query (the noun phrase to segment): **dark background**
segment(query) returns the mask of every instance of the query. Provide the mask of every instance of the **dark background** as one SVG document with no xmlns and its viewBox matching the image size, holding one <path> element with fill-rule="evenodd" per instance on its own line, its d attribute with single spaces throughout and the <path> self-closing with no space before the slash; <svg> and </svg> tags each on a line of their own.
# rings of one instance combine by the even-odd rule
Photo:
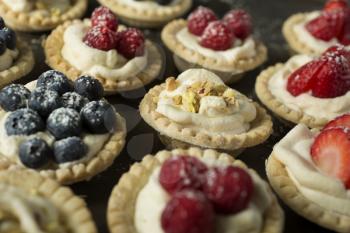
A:
<svg viewBox="0 0 350 233">
<path fill-rule="evenodd" d="M 125 148 L 109 169 L 87 182 L 81 182 L 71 186 L 75 193 L 85 199 L 91 211 L 100 233 L 108 232 L 106 220 L 106 211 L 108 199 L 112 189 L 122 174 L 128 171 L 131 164 L 142 159 L 145 154 L 154 153 L 165 148 L 160 142 L 155 131 L 141 119 L 138 110 L 138 105 L 143 96 L 149 88 L 163 81 L 165 77 L 175 76 L 179 73 L 174 66 L 171 55 L 161 42 L 159 34 L 160 30 L 144 30 L 147 37 L 156 42 L 163 52 L 165 64 L 161 77 L 144 89 L 118 95 L 107 98 L 127 120 L 128 132 Z M 324 1 L 318 0 L 194 0 L 194 6 L 203 5 L 210 7 L 220 16 L 232 8 L 240 7 L 246 9 L 253 17 L 256 36 L 265 42 L 269 50 L 269 60 L 261 67 L 246 74 L 240 82 L 231 86 L 257 101 L 254 91 L 255 78 L 266 67 L 273 64 L 286 61 L 289 57 L 288 49 L 281 33 L 281 27 L 284 20 L 289 16 L 294 13 L 319 9 L 323 6 Z M 271 152 L 273 145 L 281 139 L 290 129 L 274 118 L 274 132 L 268 141 L 261 145 L 245 150 L 238 158 L 244 161 L 247 165 L 256 170 L 266 180 L 265 169 L 265 160 Z M 285 227 L 285 233 L 324 233 L 328 231 L 300 217 L 282 203 L 286 218 Z M 37 34 L 20 34 L 23 38 L 31 43 L 35 52 L 36 60 L 36 66 L 32 72 L 19 82 L 25 83 L 38 77 L 44 71 L 49 69 L 44 62 L 44 57 L 41 46 L 41 41 L 47 35 L 35 33 Z M 92 11 L 98 5 L 95 0 L 90 0 L 89 9 L 86 15 L 88 17 Z"/>
</svg>

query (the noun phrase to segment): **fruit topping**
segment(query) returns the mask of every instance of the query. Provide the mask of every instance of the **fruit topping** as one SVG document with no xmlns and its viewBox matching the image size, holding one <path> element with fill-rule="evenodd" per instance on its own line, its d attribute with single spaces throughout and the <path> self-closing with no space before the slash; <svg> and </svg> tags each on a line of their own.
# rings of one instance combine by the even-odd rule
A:
<svg viewBox="0 0 350 233">
<path fill-rule="evenodd" d="M 53 159 L 53 153 L 51 149 L 45 141 L 39 138 L 32 138 L 20 144 L 19 149 L 19 156 L 21 163 L 27 167 L 35 169 L 41 168 L 48 164 L 51 159 L 52 157 Z"/>
<path fill-rule="evenodd" d="M 117 44 L 117 33 L 114 31 L 105 26 L 97 25 L 97 26 L 90 28 L 86 34 L 83 39 L 84 43 L 90 47 L 105 51 L 111 50 L 115 48 Z"/>
<path fill-rule="evenodd" d="M 172 193 L 186 189 L 201 189 L 203 184 L 205 180 L 205 174 L 207 170 L 207 166 L 195 157 L 187 156 L 178 156 L 173 158 L 169 159 L 164 162 L 160 171 L 159 181 L 163 188 L 170 193 Z"/>
<path fill-rule="evenodd" d="M 324 7 L 324 10 L 327 11 L 331 11 L 341 9 L 345 9 L 349 6 L 348 5 L 346 0 L 330 0 L 328 1 L 327 1 Z"/>
<path fill-rule="evenodd" d="M 83 107 L 81 111 L 81 118 L 83 123 L 87 128 L 87 129 L 93 133 L 98 134 L 110 133 L 115 131 L 116 129 L 116 125 L 117 125 L 115 112 L 113 108 L 110 104 L 103 100 L 98 100 L 100 101 L 94 101 L 90 102 Z"/>
<path fill-rule="evenodd" d="M 87 155 L 88 149 L 87 145 L 78 137 L 69 137 L 55 142 L 53 148 L 54 146 L 54 153 L 55 161 L 60 164 L 63 163 L 75 161 L 80 159 Z"/>
<path fill-rule="evenodd" d="M 8 136 L 15 135 L 29 135 L 34 134 L 45 129 L 45 125 L 43 121 L 38 113 L 31 109 L 25 108 L 21 109 L 19 109 L 14 111 L 9 114 L 5 122 L 5 128 Z"/>
<path fill-rule="evenodd" d="M 235 38 L 233 33 L 224 22 L 220 21 L 214 21 L 210 23 L 209 24 L 204 31 L 200 39 L 200 44 L 204 47 L 218 51 L 222 50 L 226 50 L 232 47 Z"/>
<path fill-rule="evenodd" d="M 217 16 L 215 14 L 211 9 L 201 6 L 199 6 L 196 10 L 191 13 L 188 18 L 188 31 L 197 36 L 201 36 L 206 28 L 210 22 L 218 20 Z"/>
<path fill-rule="evenodd" d="M 212 233 L 214 229 L 214 212 L 211 204 L 205 197 L 202 193 L 195 191 L 188 190 L 184 190 L 175 194 L 167 204 L 162 214 L 161 219 L 161 224 L 164 231 L 166 233 Z"/>
<path fill-rule="evenodd" d="M 48 90 L 42 87 L 39 87 L 32 91 L 30 96 L 29 99 L 28 104 L 29 108 L 30 108 L 36 111 L 44 118 L 51 114 L 50 113 L 56 109 L 61 107 L 62 105 L 62 101 L 59 95 L 56 91 Z"/>
<path fill-rule="evenodd" d="M 98 26 L 103 26 L 108 28 L 113 31 L 116 31 L 118 27 L 118 20 L 114 13 L 108 8 L 103 6 L 100 6 L 94 10 L 91 16 L 91 22 L 93 27 Z"/>
<path fill-rule="evenodd" d="M 338 128 L 336 127 L 343 128 L 350 128 L 350 114 L 345 114 L 335 118 L 324 126 L 323 130 L 331 128 Z"/>
<path fill-rule="evenodd" d="M 36 87 L 43 87 L 49 90 L 52 90 L 57 92 L 61 95 L 72 90 L 72 87 L 70 82 L 68 78 L 62 73 L 58 71 L 54 70 L 49 70 L 40 75 L 37 81 Z"/>
<path fill-rule="evenodd" d="M 89 99 L 90 100 L 98 100 L 102 98 L 104 94 L 104 90 L 102 85 L 98 80 L 86 75 L 80 77 L 75 81 L 74 86 L 75 92 Z"/>
<path fill-rule="evenodd" d="M 57 139 L 61 139 L 73 136 L 78 136 L 80 135 L 82 130 L 81 119 L 79 114 L 75 109 L 61 107 L 53 111 L 49 116 L 47 120 L 47 128 L 50 133 Z"/>
<path fill-rule="evenodd" d="M 63 94 L 61 98 L 62 98 L 62 103 L 63 107 L 67 108 L 71 108 L 74 109 L 79 112 L 89 101 L 87 98 L 75 92 L 68 92 L 64 94 Z"/>
<path fill-rule="evenodd" d="M 135 28 L 129 28 L 127 29 L 122 31 L 118 33 L 119 35 L 117 46 L 116 46 L 118 53 L 122 54 L 125 58 L 130 59 L 131 59 L 138 56 L 143 56 L 145 51 L 145 39 L 143 33 L 139 30 Z"/>
<path fill-rule="evenodd" d="M 5 40 L 6 46 L 7 48 L 13 50 L 16 48 L 16 44 L 17 40 L 16 37 L 16 33 L 11 29 L 6 27 L 0 30 L 0 37 L 4 42 Z"/>
<path fill-rule="evenodd" d="M 245 39 L 251 34 L 252 30 L 252 22 L 251 17 L 245 10 L 239 9 L 234 9 L 229 12 L 223 17 L 223 21 L 226 22 L 227 26 L 231 29 L 236 37 L 243 40 Z"/>
<path fill-rule="evenodd" d="M 0 106 L 6 111 L 13 111 L 17 109 L 26 107 L 27 101 L 30 95 L 30 91 L 27 88 L 20 84 L 10 84 L 2 89 L 0 92 Z"/>
</svg>

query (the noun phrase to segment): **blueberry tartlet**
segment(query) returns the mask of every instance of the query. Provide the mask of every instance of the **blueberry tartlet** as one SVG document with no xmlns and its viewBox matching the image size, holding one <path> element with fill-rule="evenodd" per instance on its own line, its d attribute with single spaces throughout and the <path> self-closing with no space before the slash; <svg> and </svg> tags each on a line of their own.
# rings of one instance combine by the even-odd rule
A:
<svg viewBox="0 0 350 233">
<path fill-rule="evenodd" d="M 106 7 L 99 7 L 92 13 L 91 18 L 80 21 L 67 22 L 54 30 L 44 43 L 44 46 L 47 64 L 53 68 L 62 72 L 73 80 L 83 74 L 91 75 L 100 81 L 103 85 L 106 94 L 114 94 L 120 91 L 126 91 L 139 88 L 149 83 L 159 76 L 163 61 L 159 50 L 154 43 L 146 39 L 140 30 L 133 28 L 127 28 L 120 24 L 119 26 L 117 17 Z"/>
<path fill-rule="evenodd" d="M 159 27 L 174 19 L 179 17 L 186 13 L 190 9 L 192 5 L 192 0 L 98 0 L 101 4 L 107 6 L 121 18 L 125 22 L 130 25 L 140 27 L 149 27 L 147 28 Z"/>
<path fill-rule="evenodd" d="M 110 166 L 123 148 L 126 134 L 125 121 L 103 97 L 103 87 L 97 80 L 87 76 L 82 76 L 77 79 L 74 84 L 63 74 L 57 71 L 51 70 L 44 73 L 35 81 L 24 86 L 20 84 L 12 84 L 3 88 L 0 92 L 0 104 L 1 108 L 0 115 L 0 169 L 15 167 L 23 167 L 35 170 L 46 176 L 65 184 L 88 179 Z"/>
<path fill-rule="evenodd" d="M 221 233 L 237 232 L 242 233 L 283 233 L 284 214 L 268 185 L 256 172 L 248 168 L 241 161 L 233 159 L 230 155 L 210 150 L 201 150 L 197 148 L 191 148 L 187 150 L 160 151 L 154 156 L 148 155 L 139 163 L 133 165 L 128 172 L 124 174 L 113 190 L 108 203 L 107 216 L 108 223 L 111 233 L 144 233 L 148 232 L 161 233 L 182 233 L 186 232 Z"/>
<path fill-rule="evenodd" d="M 16 30 L 32 32 L 37 31 L 44 31 L 53 29 L 57 26 L 68 20 L 79 18 L 84 14 L 87 8 L 88 0 L 54 0 L 56 1 L 48 0 L 0 0 L 0 14 L 6 21 L 10 27 Z"/>
<path fill-rule="evenodd" d="M 97 233 L 97 229 L 88 210 L 84 201 L 78 197 L 67 187 L 62 187 L 56 182 L 50 179 L 41 176 L 33 171 L 17 170 L 13 171 L 0 171 L 0 232 L 5 233 L 90 233 Z"/>
</svg>

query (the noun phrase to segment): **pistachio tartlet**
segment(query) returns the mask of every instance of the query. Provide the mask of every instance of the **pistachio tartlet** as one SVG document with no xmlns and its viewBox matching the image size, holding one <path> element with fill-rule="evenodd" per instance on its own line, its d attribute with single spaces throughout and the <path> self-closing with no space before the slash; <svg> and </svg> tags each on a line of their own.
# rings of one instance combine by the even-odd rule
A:
<svg viewBox="0 0 350 233">
<path fill-rule="evenodd" d="M 0 232 L 5 233 L 9 233 L 13 232 L 20 233 L 36 233 L 40 232 L 53 233 L 62 233 L 66 232 L 75 233 L 97 233 L 97 229 L 92 219 L 90 212 L 87 208 L 85 202 L 74 194 L 68 187 L 62 187 L 56 182 L 50 179 L 41 176 L 33 171 L 17 170 L 11 171 L 0 171 Z"/>
<path fill-rule="evenodd" d="M 88 0 L 57 0 L 53 1 L 47 0 L 0 0 L 0 14 L 5 20 L 10 27 L 16 30 L 32 32 L 37 31 L 45 31 L 50 30 L 63 23 L 66 21 L 82 17 L 87 9 Z"/>
<path fill-rule="evenodd" d="M 176 147 L 186 148 L 194 145 L 206 148 L 212 148 L 224 150 L 235 151 L 262 143 L 268 138 L 272 131 L 272 124 L 271 119 L 264 109 L 242 94 L 237 91 L 226 86 L 221 79 L 212 72 L 202 69 L 191 69 L 180 74 L 177 79 L 173 78 L 168 78 L 165 84 L 156 86 L 149 91 L 141 102 L 140 107 L 140 112 L 143 119 L 159 133 L 162 140 L 169 148 Z"/>
</svg>

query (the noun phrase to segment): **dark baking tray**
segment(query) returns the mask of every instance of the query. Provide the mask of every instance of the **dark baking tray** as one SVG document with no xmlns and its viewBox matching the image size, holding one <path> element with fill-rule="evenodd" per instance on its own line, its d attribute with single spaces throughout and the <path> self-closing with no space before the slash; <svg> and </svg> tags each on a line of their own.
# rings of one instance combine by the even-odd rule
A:
<svg viewBox="0 0 350 233">
<path fill-rule="evenodd" d="M 131 164 L 142 159 L 144 155 L 165 149 L 159 140 L 156 132 L 141 119 L 138 110 L 139 102 L 150 87 L 163 82 L 164 77 L 175 76 L 179 73 L 174 66 L 170 52 L 165 48 L 160 39 L 160 30 L 144 30 L 146 36 L 156 42 L 163 52 L 165 64 L 160 78 L 145 88 L 135 91 L 113 96 L 107 98 L 126 119 L 128 128 L 127 142 L 124 149 L 109 169 L 87 182 L 81 182 L 71 186 L 75 193 L 85 199 L 92 213 L 100 233 L 108 232 L 106 220 L 106 210 L 109 196 L 114 186 L 123 173 L 128 171 Z M 249 11 L 253 17 L 256 36 L 265 42 L 269 50 L 269 60 L 261 67 L 246 74 L 240 82 L 231 86 L 257 101 L 254 89 L 255 80 L 260 71 L 272 64 L 286 61 L 290 55 L 286 44 L 281 33 L 281 27 L 284 20 L 293 13 L 320 9 L 325 1 L 318 0 L 194 0 L 194 6 L 205 5 L 215 10 L 217 14 L 222 16 L 227 10 L 237 7 L 241 7 Z M 278 142 L 291 128 L 274 118 L 274 132 L 266 143 L 246 150 L 237 157 L 242 160 L 250 167 L 258 171 L 261 176 L 266 179 L 265 168 L 265 161 L 271 152 L 273 145 Z M 286 218 L 285 227 L 285 233 L 322 233 L 331 232 L 312 223 L 296 214 L 282 203 Z M 48 34 L 30 34 L 20 33 L 23 38 L 31 43 L 35 52 L 36 62 L 34 70 L 19 82 L 24 83 L 35 79 L 44 71 L 50 69 L 45 63 L 43 51 L 41 47 L 41 40 Z M 89 16 L 92 10 L 98 5 L 96 1 L 90 1 L 89 10 L 85 16 Z"/>
</svg>

